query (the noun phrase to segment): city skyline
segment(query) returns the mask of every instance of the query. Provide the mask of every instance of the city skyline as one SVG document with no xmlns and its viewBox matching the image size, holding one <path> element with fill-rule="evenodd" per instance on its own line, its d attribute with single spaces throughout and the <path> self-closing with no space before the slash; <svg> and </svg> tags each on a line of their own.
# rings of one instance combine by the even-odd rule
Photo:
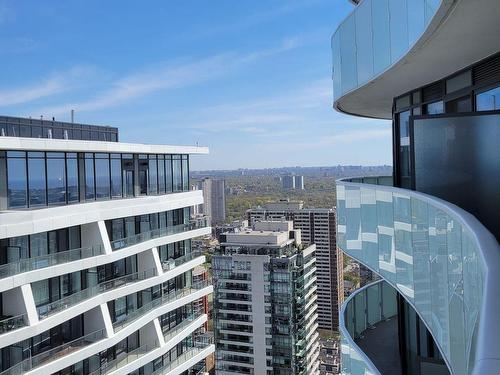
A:
<svg viewBox="0 0 500 375">
<path fill-rule="evenodd" d="M 71 2 L 46 6 L 33 1 L 22 2 L 0 1 L 0 24 L 4 48 L 11 57 L 0 62 L 3 72 L 0 108 L 2 114 L 69 121 L 71 108 L 75 110 L 75 121 L 121 127 L 121 141 L 209 146 L 212 154 L 205 158 L 194 158 L 192 162 L 194 170 L 215 169 L 264 168 L 291 165 L 311 166 L 329 164 L 387 164 L 391 162 L 390 146 L 391 140 L 389 122 L 352 118 L 335 112 L 332 108 L 330 37 L 336 26 L 353 8 L 348 1 L 274 1 L 272 5 L 244 2 L 235 7 L 224 1 L 213 4 L 179 5 L 154 2 L 148 7 L 127 2 Z M 240 150 L 245 146 L 251 150 L 252 158 Z"/>
</svg>

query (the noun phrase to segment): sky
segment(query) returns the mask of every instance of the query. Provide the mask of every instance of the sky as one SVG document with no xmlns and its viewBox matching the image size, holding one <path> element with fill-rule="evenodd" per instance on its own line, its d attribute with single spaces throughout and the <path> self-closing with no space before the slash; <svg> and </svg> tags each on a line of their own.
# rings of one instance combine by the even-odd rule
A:
<svg viewBox="0 0 500 375">
<path fill-rule="evenodd" d="M 390 122 L 343 115 L 332 109 L 331 53 L 330 39 L 337 26 L 353 8 L 348 0 L 215 0 L 211 1 L 119 0 L 0 0 L 0 115 L 54 118 L 69 122 L 71 109 L 75 109 L 75 122 L 114 126 L 118 127 L 122 142 L 209 146 L 211 155 L 192 157 L 192 170 L 311 166 L 392 164 Z"/>
</svg>

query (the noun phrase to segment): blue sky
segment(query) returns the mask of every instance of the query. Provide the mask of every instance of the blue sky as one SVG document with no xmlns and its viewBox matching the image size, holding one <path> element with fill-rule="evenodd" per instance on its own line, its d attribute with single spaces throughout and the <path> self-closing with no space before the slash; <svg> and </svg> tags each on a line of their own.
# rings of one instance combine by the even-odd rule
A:
<svg viewBox="0 0 500 375">
<path fill-rule="evenodd" d="M 222 169 L 359 164 L 367 165 L 391 163 L 391 138 L 389 122 L 345 116 L 334 111 L 331 106 L 332 98 L 330 38 L 338 23 L 353 9 L 348 0 L 285 0 L 281 1 L 219 0 L 212 1 L 118 0 L 67 0 L 63 1 L 15 0 L 0 0 L 0 114 L 52 118 L 68 121 L 72 107 L 76 110 L 75 121 L 115 126 L 119 127 L 121 141 L 168 144 L 205 145 L 210 147 L 211 155 L 193 158 L 193 169 Z"/>
</svg>

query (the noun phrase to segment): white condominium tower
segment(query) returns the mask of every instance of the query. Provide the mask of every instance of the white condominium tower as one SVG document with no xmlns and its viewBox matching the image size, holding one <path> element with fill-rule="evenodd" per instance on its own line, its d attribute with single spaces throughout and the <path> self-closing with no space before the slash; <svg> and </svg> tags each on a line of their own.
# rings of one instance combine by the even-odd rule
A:
<svg viewBox="0 0 500 375">
<path fill-rule="evenodd" d="M 216 345 L 216 375 L 252 374 L 257 375 L 319 375 L 319 353 L 316 294 L 316 274 L 315 245 L 305 246 L 301 243 L 300 230 L 294 230 L 291 221 L 265 221 L 256 223 L 253 228 L 239 233 L 227 233 L 221 235 L 221 247 L 212 260 L 215 293 L 214 298 L 215 331 Z"/>
<path fill-rule="evenodd" d="M 316 244 L 316 254 L 318 297 L 318 323 L 320 329 L 338 331 L 338 322 L 339 308 L 343 300 L 343 259 L 342 252 L 336 247 L 336 209 L 318 208 L 303 208 L 303 202 L 283 200 L 277 202 L 270 202 L 261 207 L 255 208 L 247 211 L 247 217 L 250 224 L 254 223 L 259 220 L 279 220 L 283 218 L 294 221 L 294 227 L 301 230 L 302 241 L 307 244 Z"/>
<path fill-rule="evenodd" d="M 204 330 L 208 315 L 199 302 L 213 290 L 208 278 L 193 278 L 192 270 L 205 263 L 205 256 L 191 250 L 191 238 L 211 233 L 205 219 L 190 220 L 191 207 L 202 203 L 202 191 L 189 191 L 189 154 L 208 154 L 207 148 L 119 143 L 117 128 L 7 117 L 0 117 L 0 257 L 0 371 L 2 375 L 13 374 L 194 374 L 205 370 L 204 359 L 214 351 L 214 346 Z"/>
</svg>

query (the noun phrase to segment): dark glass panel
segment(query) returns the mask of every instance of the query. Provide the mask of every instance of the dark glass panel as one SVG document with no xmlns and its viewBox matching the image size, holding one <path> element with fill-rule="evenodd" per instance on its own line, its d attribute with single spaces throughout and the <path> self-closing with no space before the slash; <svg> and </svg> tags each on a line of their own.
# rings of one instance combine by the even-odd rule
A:
<svg viewBox="0 0 500 375">
<path fill-rule="evenodd" d="M 500 109 L 500 87 L 497 87 L 490 90 L 480 93 L 476 95 L 476 110 L 479 111 L 497 110 Z"/>
<path fill-rule="evenodd" d="M 36 158 L 28 157 L 28 173 L 29 195 L 29 206 L 40 206 L 46 204 L 46 182 L 45 163 L 45 159 L 41 158 Z"/>
<path fill-rule="evenodd" d="M 182 173 L 183 189 L 184 191 L 188 191 L 189 189 L 189 163 L 187 159 L 187 155 L 186 157 L 183 157 L 182 164 Z"/>
<path fill-rule="evenodd" d="M 166 155 L 165 158 L 165 169 L 166 187 L 166 191 L 167 193 L 173 191 L 173 181 L 172 164 L 171 155 Z"/>
<path fill-rule="evenodd" d="M 52 204 L 61 204 L 66 202 L 66 163 L 64 158 L 64 154 L 61 154 L 59 158 L 47 158 L 47 169 L 48 201 L 49 205 Z"/>
<path fill-rule="evenodd" d="M 91 200 L 95 199 L 94 172 L 94 162 L 93 158 L 86 155 L 85 160 L 85 197 L 87 200 Z"/>
<path fill-rule="evenodd" d="M 67 184 L 67 192 L 68 202 L 79 202 L 79 191 L 78 168 L 78 162 L 76 158 L 66 158 Z"/>
<path fill-rule="evenodd" d="M 159 159 L 158 162 L 158 191 L 160 194 L 164 194 L 166 190 L 165 179 L 165 160 L 163 159 Z"/>
<path fill-rule="evenodd" d="M 178 191 L 182 191 L 182 162 L 180 158 L 180 155 L 174 155 L 173 158 L 172 162 L 173 184 L 173 191 L 177 192 Z"/>
<path fill-rule="evenodd" d="M 122 183 L 121 164 L 121 160 L 119 159 L 112 158 L 111 161 L 111 196 L 114 197 L 122 197 Z"/>
<path fill-rule="evenodd" d="M 9 157 L 12 153 L 8 152 L 7 166 L 8 194 L 8 199 L 9 207 L 13 208 L 26 207 L 27 205 L 27 184 L 26 161 L 25 157 L 19 158 L 13 158 Z M 20 154 L 24 156 L 25 152 Z"/>
<path fill-rule="evenodd" d="M 157 164 L 157 160 L 152 158 L 152 156 L 150 156 L 149 165 L 148 182 L 148 194 L 149 194 L 153 195 L 158 193 L 158 181 Z"/>
<path fill-rule="evenodd" d="M 105 158 L 100 154 L 98 159 L 96 155 L 95 164 L 96 188 L 96 199 L 109 199 L 110 195 L 110 170 L 109 159 Z"/>
</svg>

